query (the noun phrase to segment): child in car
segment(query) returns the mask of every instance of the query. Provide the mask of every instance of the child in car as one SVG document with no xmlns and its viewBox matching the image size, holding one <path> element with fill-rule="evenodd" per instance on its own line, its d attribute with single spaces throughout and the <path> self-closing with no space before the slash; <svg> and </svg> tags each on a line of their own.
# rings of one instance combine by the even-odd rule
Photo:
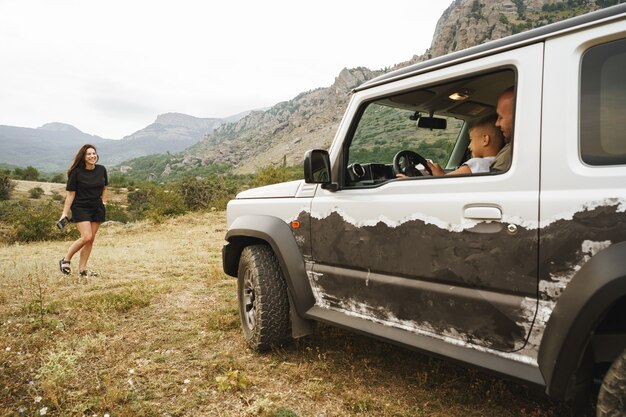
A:
<svg viewBox="0 0 626 417">
<path fill-rule="evenodd" d="M 472 158 L 464 162 L 460 167 L 453 171 L 446 173 L 439 164 L 428 161 L 428 164 L 432 171 L 433 176 L 472 174 L 489 172 L 491 164 L 502 147 L 504 143 L 503 135 L 500 129 L 495 126 L 496 117 L 492 116 L 473 123 L 469 130 L 469 135 L 470 141 L 468 147 L 472 155 Z"/>
</svg>

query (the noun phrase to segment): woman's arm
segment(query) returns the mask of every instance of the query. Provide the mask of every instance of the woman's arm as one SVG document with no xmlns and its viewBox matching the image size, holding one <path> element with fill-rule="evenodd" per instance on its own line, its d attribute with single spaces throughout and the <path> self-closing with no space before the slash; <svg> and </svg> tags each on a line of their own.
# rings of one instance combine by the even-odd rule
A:
<svg viewBox="0 0 626 417">
<path fill-rule="evenodd" d="M 106 204 L 107 202 L 107 195 L 108 187 L 106 186 L 104 186 L 103 191 L 101 197 L 103 204 Z"/>
<path fill-rule="evenodd" d="M 74 191 L 67 191 L 64 205 L 62 214 L 59 220 L 64 219 L 62 218 L 68 217 L 68 214 L 75 197 L 76 192 Z"/>
</svg>

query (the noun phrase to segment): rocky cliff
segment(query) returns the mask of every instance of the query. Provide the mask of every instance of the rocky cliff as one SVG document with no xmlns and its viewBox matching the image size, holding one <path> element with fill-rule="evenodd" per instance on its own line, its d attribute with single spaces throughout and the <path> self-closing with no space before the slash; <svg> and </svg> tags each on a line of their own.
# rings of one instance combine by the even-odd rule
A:
<svg viewBox="0 0 626 417">
<path fill-rule="evenodd" d="M 441 16 L 436 27 L 431 47 L 427 53 L 433 57 L 442 55 L 503 37 L 529 29 L 541 26 L 593 10 L 597 7 L 594 1 L 576 0 L 561 1 L 557 0 L 455 0 Z"/>
</svg>

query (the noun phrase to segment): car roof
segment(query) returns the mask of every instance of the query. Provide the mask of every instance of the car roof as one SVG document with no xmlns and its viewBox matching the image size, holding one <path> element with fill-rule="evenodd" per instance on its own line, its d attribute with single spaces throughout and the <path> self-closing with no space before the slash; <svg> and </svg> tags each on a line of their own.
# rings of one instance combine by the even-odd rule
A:
<svg viewBox="0 0 626 417">
<path fill-rule="evenodd" d="M 368 81 L 353 90 L 356 92 L 416 75 L 420 73 L 448 66 L 472 59 L 489 55 L 543 41 L 548 38 L 579 29 L 583 27 L 593 26 L 613 20 L 617 20 L 626 16 L 626 4 L 621 4 L 599 10 L 538 28 L 489 42 L 415 64 L 387 73 Z"/>
</svg>

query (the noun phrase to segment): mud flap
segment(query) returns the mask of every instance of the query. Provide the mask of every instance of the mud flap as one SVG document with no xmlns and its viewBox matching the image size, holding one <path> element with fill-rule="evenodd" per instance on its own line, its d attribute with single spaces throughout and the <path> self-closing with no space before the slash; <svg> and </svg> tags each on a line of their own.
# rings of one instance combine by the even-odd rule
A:
<svg viewBox="0 0 626 417">
<path fill-rule="evenodd" d="M 292 299 L 291 294 L 288 293 L 289 302 L 290 306 L 290 315 L 292 334 L 292 338 L 296 339 L 310 335 L 314 333 L 316 328 L 316 321 L 302 318 L 298 314 L 295 307 Z"/>
</svg>

